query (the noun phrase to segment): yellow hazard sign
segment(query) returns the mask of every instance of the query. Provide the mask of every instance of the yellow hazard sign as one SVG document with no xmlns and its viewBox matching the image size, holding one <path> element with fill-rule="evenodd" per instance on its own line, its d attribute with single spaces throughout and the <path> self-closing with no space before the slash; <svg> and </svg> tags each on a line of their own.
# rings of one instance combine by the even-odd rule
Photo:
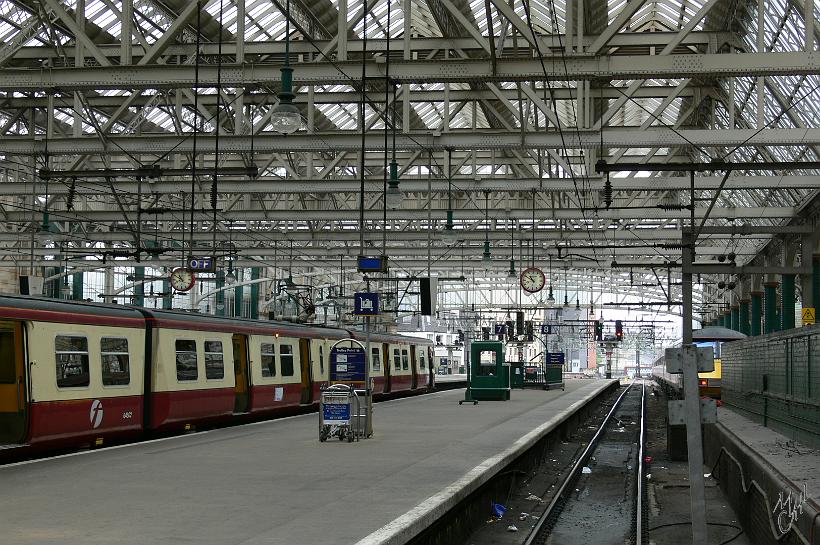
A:
<svg viewBox="0 0 820 545">
<path fill-rule="evenodd" d="M 802 309 L 802 326 L 808 325 L 812 325 L 816 323 L 816 313 L 815 308 L 811 307 Z"/>
</svg>

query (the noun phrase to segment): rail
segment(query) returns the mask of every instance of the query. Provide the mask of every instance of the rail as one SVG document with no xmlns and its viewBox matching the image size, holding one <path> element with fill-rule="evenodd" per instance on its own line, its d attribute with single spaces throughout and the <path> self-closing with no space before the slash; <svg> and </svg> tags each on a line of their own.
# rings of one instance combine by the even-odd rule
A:
<svg viewBox="0 0 820 545">
<path fill-rule="evenodd" d="M 622 401 L 635 384 L 633 382 L 620 394 L 602 422 L 591 440 L 569 472 L 550 502 L 543 514 L 538 520 L 525 541 L 523 545 L 535 545 L 540 538 L 547 520 L 551 520 L 553 513 L 560 502 L 564 500 L 564 496 L 567 489 L 574 481 L 596 447 L 610 420 L 619 407 Z M 641 432 L 641 449 L 640 453 L 642 458 L 642 451 L 644 420 L 643 409 L 644 396 L 642 399 Z M 642 395 L 646 394 L 644 388 Z"/>
</svg>

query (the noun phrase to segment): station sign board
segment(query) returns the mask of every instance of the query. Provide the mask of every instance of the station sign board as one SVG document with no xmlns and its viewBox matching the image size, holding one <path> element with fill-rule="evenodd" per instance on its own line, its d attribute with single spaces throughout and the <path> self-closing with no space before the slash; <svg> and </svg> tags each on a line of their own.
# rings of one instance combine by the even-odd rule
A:
<svg viewBox="0 0 820 545">
<path fill-rule="evenodd" d="M 330 356 L 330 383 L 335 384 L 341 383 L 356 386 L 363 386 L 366 382 L 366 354 L 364 349 L 360 347 L 343 347 L 337 346 L 331 349 Z"/>
<path fill-rule="evenodd" d="M 546 355 L 546 364 L 558 364 L 563 365 L 565 362 L 565 354 L 562 352 L 548 352 Z"/>
<path fill-rule="evenodd" d="M 215 259 L 211 256 L 192 256 L 188 258 L 188 269 L 192 271 L 203 272 L 216 272 L 216 264 Z"/>
<path fill-rule="evenodd" d="M 354 294 L 354 310 L 352 314 L 362 316 L 374 316 L 379 314 L 379 293 L 360 292 Z"/>
</svg>

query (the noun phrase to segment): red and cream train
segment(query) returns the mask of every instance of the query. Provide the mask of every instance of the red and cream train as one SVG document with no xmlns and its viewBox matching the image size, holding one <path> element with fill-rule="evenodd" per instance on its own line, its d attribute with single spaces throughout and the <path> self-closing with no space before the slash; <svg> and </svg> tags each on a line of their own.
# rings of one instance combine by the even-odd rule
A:
<svg viewBox="0 0 820 545">
<path fill-rule="evenodd" d="M 276 415 L 318 403 L 321 387 L 329 380 L 329 349 L 337 340 L 353 337 L 365 342 L 361 332 L 276 322 L 223 318 L 197 314 L 0 295 L 0 449 L 78 446 L 153 432 L 188 428 L 193 425 Z M 372 333 L 370 363 L 376 395 L 409 393 L 428 389 L 433 344 L 425 339 Z"/>
</svg>

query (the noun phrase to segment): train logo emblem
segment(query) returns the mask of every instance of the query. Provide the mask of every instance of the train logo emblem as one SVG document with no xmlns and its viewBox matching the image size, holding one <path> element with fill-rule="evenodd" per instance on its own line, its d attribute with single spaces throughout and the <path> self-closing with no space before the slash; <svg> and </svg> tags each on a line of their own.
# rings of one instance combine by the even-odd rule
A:
<svg viewBox="0 0 820 545">
<path fill-rule="evenodd" d="M 101 424 L 104 416 L 104 412 L 102 404 L 100 400 L 95 399 L 91 404 L 90 413 L 89 417 L 92 428 L 97 429 Z"/>
</svg>

